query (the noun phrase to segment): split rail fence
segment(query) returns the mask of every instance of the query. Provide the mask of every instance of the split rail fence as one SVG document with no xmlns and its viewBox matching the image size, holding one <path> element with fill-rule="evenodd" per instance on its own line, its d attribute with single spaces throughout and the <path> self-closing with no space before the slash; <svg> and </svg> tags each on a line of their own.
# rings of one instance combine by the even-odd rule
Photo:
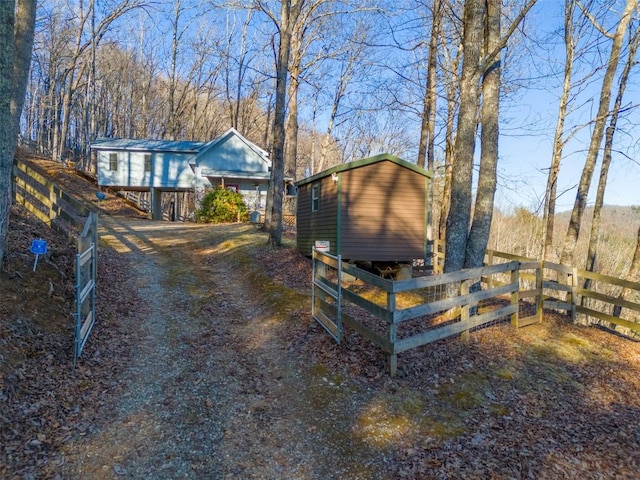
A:
<svg viewBox="0 0 640 480">
<path fill-rule="evenodd" d="M 76 308 L 75 315 L 74 364 L 79 357 L 95 323 L 97 267 L 98 219 L 97 213 L 93 209 L 77 200 L 65 192 L 56 184 L 22 162 L 15 162 L 13 171 L 14 181 L 13 197 L 15 202 L 22 205 L 40 220 L 52 228 L 64 233 L 70 238 L 74 238 L 76 242 L 75 283 Z"/>
<path fill-rule="evenodd" d="M 572 320 L 588 324 L 598 323 L 609 328 L 624 327 L 634 335 L 640 331 L 640 284 L 548 262 L 543 262 L 494 251 L 487 252 L 487 264 L 483 267 L 438 275 L 417 277 L 405 280 L 386 279 L 345 262 L 338 256 L 313 250 L 312 315 L 340 344 L 344 325 L 364 336 L 387 354 L 389 371 L 392 376 L 397 372 L 398 354 L 456 335 L 467 337 L 474 330 L 495 324 L 509 322 L 518 328 L 542 321 L 545 311 L 566 312 Z"/>
</svg>

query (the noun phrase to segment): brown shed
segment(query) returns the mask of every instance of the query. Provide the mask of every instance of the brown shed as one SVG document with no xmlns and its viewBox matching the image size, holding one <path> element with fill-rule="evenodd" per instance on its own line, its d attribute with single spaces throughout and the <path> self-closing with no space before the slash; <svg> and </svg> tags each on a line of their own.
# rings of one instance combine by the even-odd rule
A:
<svg viewBox="0 0 640 480">
<path fill-rule="evenodd" d="M 297 216 L 297 249 L 309 256 L 316 241 L 330 241 L 329 252 L 351 261 L 406 262 L 425 257 L 427 238 L 428 183 L 433 175 L 426 170 L 392 155 L 383 154 L 336 166 L 298 182 Z"/>
</svg>

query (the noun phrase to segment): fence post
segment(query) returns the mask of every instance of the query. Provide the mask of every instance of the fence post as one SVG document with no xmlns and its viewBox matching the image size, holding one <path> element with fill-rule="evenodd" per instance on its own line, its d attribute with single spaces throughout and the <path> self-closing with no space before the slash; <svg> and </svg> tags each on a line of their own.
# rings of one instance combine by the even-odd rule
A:
<svg viewBox="0 0 640 480">
<path fill-rule="evenodd" d="M 395 351 L 397 336 L 397 326 L 394 313 L 396 309 L 396 294 L 391 292 L 387 292 L 387 310 L 391 312 L 391 316 L 392 320 L 390 324 L 389 323 L 388 338 L 392 351 L 389 353 L 388 357 L 390 376 L 395 377 L 397 370 L 397 354 Z"/>
<path fill-rule="evenodd" d="M 515 291 L 511 295 L 511 304 L 516 306 L 515 312 L 511 316 L 511 322 L 512 326 L 516 327 L 518 326 L 519 312 L 519 292 L 520 288 L 519 281 L 519 270 L 522 263 L 518 262 L 516 267 L 511 272 L 511 285 L 515 284 L 517 287 Z"/>
<path fill-rule="evenodd" d="M 577 317 L 577 306 L 578 300 L 577 296 L 578 280 L 578 276 L 577 267 L 573 267 L 571 271 L 570 277 L 571 285 L 571 291 L 570 295 L 571 299 L 571 319 L 575 324 Z"/>
<path fill-rule="evenodd" d="M 468 321 L 470 317 L 470 309 L 469 304 L 466 304 L 461 307 L 460 314 L 460 322 L 462 323 Z M 469 295 L 469 280 L 463 280 L 460 285 L 460 296 Z M 468 328 L 461 333 L 461 340 L 465 343 L 469 341 L 470 335 Z"/>
<path fill-rule="evenodd" d="M 493 250 L 488 250 L 487 255 L 487 266 L 492 266 L 494 261 Z M 491 275 L 490 274 L 487 278 L 487 288 L 489 289 L 493 288 L 493 280 Z"/>
<path fill-rule="evenodd" d="M 543 318 L 544 304 L 543 290 L 544 272 L 544 260 L 540 260 L 538 269 L 536 271 L 536 288 L 537 292 L 536 299 L 536 314 L 539 322 L 541 322 Z"/>
</svg>

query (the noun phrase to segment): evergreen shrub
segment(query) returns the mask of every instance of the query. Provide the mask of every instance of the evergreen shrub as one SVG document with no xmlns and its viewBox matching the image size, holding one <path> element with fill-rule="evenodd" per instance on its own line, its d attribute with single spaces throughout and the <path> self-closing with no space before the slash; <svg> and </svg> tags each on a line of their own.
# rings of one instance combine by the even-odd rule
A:
<svg viewBox="0 0 640 480">
<path fill-rule="evenodd" d="M 196 212 L 196 221 L 200 223 L 222 223 L 248 220 L 248 209 L 241 194 L 232 190 L 221 187 L 217 187 L 207 193 L 202 202 L 200 207 Z"/>
</svg>

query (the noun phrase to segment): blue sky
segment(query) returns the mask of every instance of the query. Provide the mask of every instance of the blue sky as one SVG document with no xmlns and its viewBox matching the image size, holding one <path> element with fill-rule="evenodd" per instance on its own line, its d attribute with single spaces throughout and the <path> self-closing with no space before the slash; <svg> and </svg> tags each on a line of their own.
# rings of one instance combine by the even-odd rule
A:
<svg viewBox="0 0 640 480">
<path fill-rule="evenodd" d="M 518 92 L 516 101 L 506 101 L 503 107 L 504 122 L 501 133 L 500 174 L 500 184 L 495 203 L 502 208 L 521 206 L 535 210 L 543 200 L 557 114 L 558 99 L 560 92 L 559 78 L 551 77 Z M 620 121 L 615 139 L 616 147 L 624 153 L 615 153 L 609 175 L 604 203 L 612 205 L 640 205 L 640 166 L 633 162 L 640 160 L 637 155 L 638 143 L 636 124 L 640 123 L 639 113 L 633 111 L 629 117 Z M 558 211 L 571 209 L 575 200 L 576 191 L 574 187 L 579 181 L 590 137 L 590 128 L 585 128 L 566 146 L 559 179 L 558 192 L 566 191 L 558 200 Z M 535 29 L 538 34 L 552 31 L 562 26 L 562 7 L 559 1 L 543 0 L 534 8 L 528 20 L 535 23 Z M 582 123 L 596 111 L 600 93 L 601 75 L 578 97 L 584 106 L 567 125 Z M 639 87 L 632 74 L 632 83 L 627 86 L 624 104 L 635 103 L 640 96 Z M 590 192 L 590 204 L 595 196 L 599 172 L 599 164 L 594 174 Z M 562 60 L 564 53 L 561 45 L 552 51 Z M 608 58 L 608 51 L 602 58 Z M 612 102 L 617 90 L 612 95 Z"/>
</svg>

